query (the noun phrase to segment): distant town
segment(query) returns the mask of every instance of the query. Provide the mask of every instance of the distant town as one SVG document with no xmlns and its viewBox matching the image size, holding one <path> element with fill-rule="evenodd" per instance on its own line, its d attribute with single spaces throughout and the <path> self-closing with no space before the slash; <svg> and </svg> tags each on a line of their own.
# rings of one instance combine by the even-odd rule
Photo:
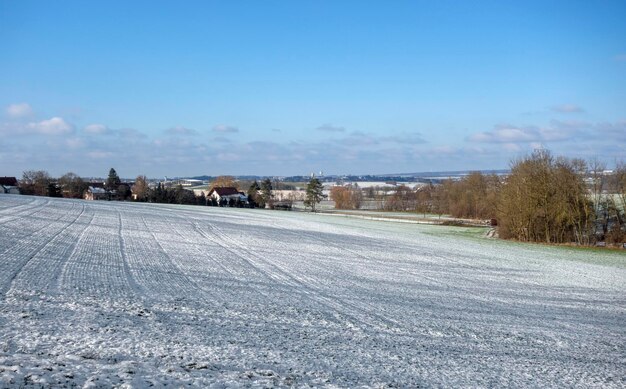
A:
<svg viewBox="0 0 626 389">
<path fill-rule="evenodd" d="M 601 162 L 554 157 L 548 150 L 537 150 L 530 156 L 515 163 L 510 170 L 437 172 L 406 174 L 372 175 L 326 175 L 322 172 L 299 176 L 279 177 L 244 176 L 211 176 L 150 178 L 141 175 L 133 179 L 122 179 L 113 167 L 105 178 L 84 178 L 70 172 L 56 179 L 44 171 L 25 171 L 20 179 L 13 177 L 0 177 L 2 193 L 112 201 L 126 201 L 243 208 L 263 208 L 281 210 L 396 212 L 421 217 L 422 221 L 470 225 L 490 225 L 493 229 L 493 236 L 521 241 L 626 248 L 626 164 L 620 160 L 612 170 Z"/>
</svg>

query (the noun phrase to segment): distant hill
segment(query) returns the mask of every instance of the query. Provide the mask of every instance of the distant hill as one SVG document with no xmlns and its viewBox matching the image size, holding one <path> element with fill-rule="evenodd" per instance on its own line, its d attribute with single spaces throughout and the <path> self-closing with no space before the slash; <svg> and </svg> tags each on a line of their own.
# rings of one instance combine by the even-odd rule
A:
<svg viewBox="0 0 626 389">
<path fill-rule="evenodd" d="M 331 175 L 319 177 L 322 181 L 328 182 L 337 180 L 354 181 L 410 181 L 418 182 L 428 180 L 458 179 L 469 174 L 477 170 L 459 170 L 457 171 L 438 171 L 410 173 L 390 174 L 360 175 Z M 241 175 L 239 176 L 234 176 L 236 179 L 250 181 L 255 180 L 259 181 L 269 177 L 270 178 L 286 182 L 300 182 L 309 181 L 310 175 L 286 176 L 279 177 L 277 176 L 267 176 Z M 492 170 L 478 170 L 484 174 L 507 175 L 510 171 L 507 169 L 496 169 Z M 171 179 L 193 179 L 206 181 L 210 181 L 216 178 L 216 176 L 201 175 L 203 176 L 183 177 L 177 177 Z"/>
</svg>

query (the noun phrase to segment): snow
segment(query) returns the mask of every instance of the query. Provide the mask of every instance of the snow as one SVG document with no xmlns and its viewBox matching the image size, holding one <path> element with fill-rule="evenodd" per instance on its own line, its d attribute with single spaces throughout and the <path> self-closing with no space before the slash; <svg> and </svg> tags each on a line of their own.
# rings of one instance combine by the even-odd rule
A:
<svg viewBox="0 0 626 389">
<path fill-rule="evenodd" d="M 332 217 L 293 212 L 82 201 L 8 195 L 0 197 L 0 387 L 147 387 L 151 386 L 238 387 L 308 386 L 315 387 L 469 386 L 474 387 L 625 387 L 626 381 L 626 256 L 623 252 L 565 249 L 484 239 L 470 229 Z"/>
</svg>

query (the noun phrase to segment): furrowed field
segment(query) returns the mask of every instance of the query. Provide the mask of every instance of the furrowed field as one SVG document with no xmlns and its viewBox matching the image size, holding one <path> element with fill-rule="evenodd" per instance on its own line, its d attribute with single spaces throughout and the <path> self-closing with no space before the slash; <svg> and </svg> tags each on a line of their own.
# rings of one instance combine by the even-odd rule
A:
<svg viewBox="0 0 626 389">
<path fill-rule="evenodd" d="M 481 230 L 364 220 L 293 212 L 84 201 L 0 195 L 0 387 L 82 386 L 105 387 L 127 384 L 137 387 L 172 385 L 217 386 L 253 386 L 416 387 L 421 386 L 626 387 L 626 255 L 622 252 L 583 250 L 519 244 L 483 238 Z"/>
</svg>

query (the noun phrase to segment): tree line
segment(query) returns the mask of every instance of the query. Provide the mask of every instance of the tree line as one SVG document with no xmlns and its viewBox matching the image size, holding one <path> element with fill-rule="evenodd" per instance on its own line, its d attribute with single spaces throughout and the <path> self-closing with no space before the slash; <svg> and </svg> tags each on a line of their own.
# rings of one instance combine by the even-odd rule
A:
<svg viewBox="0 0 626 389">
<path fill-rule="evenodd" d="M 88 189 L 89 184 L 72 172 L 66 174 L 57 179 L 51 177 L 46 171 L 40 170 L 29 170 L 23 172 L 22 178 L 18 182 L 20 193 L 26 195 L 57 197 L 82 198 L 84 191 Z"/>
<path fill-rule="evenodd" d="M 490 175 L 474 172 L 459 180 L 446 180 L 439 184 L 428 184 L 412 188 L 405 186 L 360 189 L 357 185 L 333 187 L 330 195 L 337 209 L 359 209 L 365 204 L 375 204 L 377 209 L 389 211 L 406 211 L 438 215 L 449 215 L 455 218 L 492 220 L 502 238 L 531 242 L 593 244 L 600 242 L 614 244 L 626 242 L 626 164 L 620 160 L 612 173 L 606 175 L 606 165 L 596 159 L 589 161 L 553 156 L 548 150 L 538 150 L 530 155 L 512 162 L 510 173 L 506 176 Z M 152 188 L 145 176 L 138 176 L 132 186 L 121 181 L 114 169 L 110 170 L 103 187 L 121 200 L 132 198 L 137 201 L 180 204 L 219 205 L 203 194 L 198 196 L 180 186 L 169 188 L 159 184 Z M 25 171 L 19 183 L 21 193 L 42 196 L 81 198 L 90 185 L 72 172 L 53 180 L 46 171 Z M 260 182 L 251 182 L 247 188 L 249 207 L 274 208 L 276 203 L 272 192 L 279 183 L 266 179 Z M 315 212 L 323 197 L 321 181 L 312 176 L 307 185 L 305 206 Z M 221 176 L 212 182 L 210 189 L 220 187 L 239 187 L 242 183 L 229 176 Z"/>
<path fill-rule="evenodd" d="M 619 161 L 611 174 L 605 173 L 606 165 L 595 159 L 589 162 L 579 159 L 555 157 L 547 150 L 538 150 L 530 155 L 512 162 L 510 174 L 506 176 L 490 175 L 474 172 L 459 180 L 446 180 L 439 184 L 429 184 L 412 188 L 405 186 L 361 189 L 355 186 L 331 188 L 331 197 L 337 209 L 359 209 L 364 203 L 375 204 L 376 209 L 388 211 L 407 211 L 438 215 L 449 215 L 455 218 L 491 220 L 498 226 L 498 233 L 501 238 L 532 242 L 559 243 L 574 243 L 582 245 L 593 245 L 600 241 L 613 244 L 626 242 L 626 163 Z"/>
<path fill-rule="evenodd" d="M 249 203 L 245 204 L 238 200 L 231 200 L 219 205 L 214 198 L 206 197 L 204 193 L 197 195 L 179 185 L 168 187 L 159 182 L 156 186 L 151 186 L 148 179 L 145 175 L 138 175 L 133 184 L 123 183 L 114 168 L 111 168 L 103 186 L 109 200 L 132 200 L 140 202 L 238 207 L 263 208 L 274 209 L 277 205 L 273 193 L 276 186 L 282 189 L 295 189 L 294 187 L 266 178 L 259 184 L 256 180 L 249 184 L 247 194 Z M 74 198 L 83 198 L 91 183 L 71 172 L 65 174 L 56 180 L 45 171 L 36 171 L 30 170 L 24 172 L 19 182 L 20 193 L 26 195 Z M 313 176 L 307 186 L 305 206 L 315 212 L 317 204 L 322 200 L 322 183 Z M 208 194 L 212 189 L 230 187 L 240 190 L 245 183 L 240 182 L 231 176 L 219 176 L 214 179 L 208 188 Z"/>
<path fill-rule="evenodd" d="M 107 193 L 110 200 L 128 200 L 132 198 L 137 201 L 161 203 L 186 204 L 193 204 L 206 205 L 206 199 L 202 196 L 195 196 L 192 192 L 185 190 L 181 187 L 167 188 L 159 183 L 155 188 L 150 188 L 147 176 L 138 176 L 133 184 L 123 183 L 114 168 L 111 168 L 107 177 L 102 186 Z M 41 170 L 29 170 L 23 172 L 22 178 L 18 181 L 21 194 L 28 195 L 73 198 L 83 198 L 86 192 L 92 184 L 72 172 L 66 173 L 57 179 L 50 176 L 48 172 Z"/>
</svg>

